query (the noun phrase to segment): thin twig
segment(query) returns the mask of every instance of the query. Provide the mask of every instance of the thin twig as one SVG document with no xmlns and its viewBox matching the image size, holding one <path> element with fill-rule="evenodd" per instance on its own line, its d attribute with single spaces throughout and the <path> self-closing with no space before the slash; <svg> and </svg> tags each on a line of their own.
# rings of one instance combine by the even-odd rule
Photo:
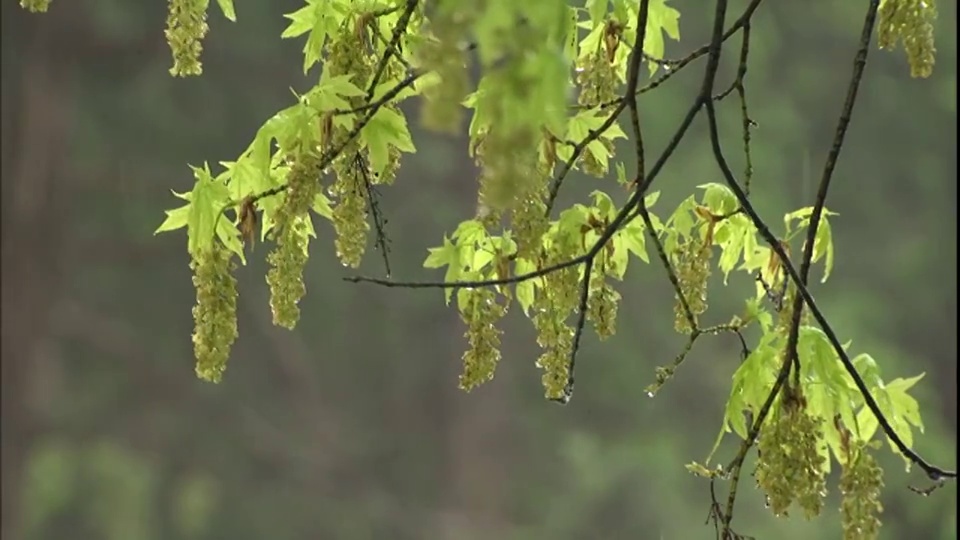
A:
<svg viewBox="0 0 960 540">
<path fill-rule="evenodd" d="M 414 71 L 413 66 L 401 55 L 396 46 L 392 46 L 390 41 L 379 30 L 375 33 L 377 38 L 385 47 L 385 51 L 388 51 L 407 71 L 409 73 Z"/>
<path fill-rule="evenodd" d="M 417 5 L 418 0 L 407 0 L 403 11 L 399 17 L 390 40 L 374 71 L 374 74 L 367 90 L 366 101 L 372 101 L 376 87 L 383 74 L 388 63 L 400 40 L 410 21 L 412 15 Z"/>
<path fill-rule="evenodd" d="M 383 260 L 385 272 L 385 276 L 388 277 L 392 274 L 389 258 L 389 239 L 386 233 L 386 220 L 380 207 L 377 192 L 369 177 L 369 169 L 366 160 L 360 152 L 355 153 L 355 164 L 364 181 L 365 195 L 368 205 L 368 210 L 373 220 L 374 225 L 375 243 L 376 248 L 380 251 Z"/>
<path fill-rule="evenodd" d="M 742 128 L 742 135 L 744 147 L 745 164 L 744 173 L 744 191 L 749 197 L 753 172 L 751 152 L 751 128 L 756 125 L 750 117 L 748 109 L 744 80 L 747 72 L 748 64 L 750 37 L 750 23 L 749 19 L 743 24 L 742 35 L 742 45 L 736 81 L 736 88 L 740 99 Z"/>
<path fill-rule="evenodd" d="M 679 280 L 660 239 L 655 231 L 644 201 L 642 199 L 636 208 L 643 221 L 651 239 L 654 244 L 657 254 L 668 275 L 668 278 L 681 305 L 682 310 L 693 334 L 698 333 L 698 323 L 689 305 L 689 303 L 683 291 Z"/>
<path fill-rule="evenodd" d="M 585 325 L 586 317 L 588 308 L 590 280 L 593 269 L 594 258 L 590 257 L 584 263 L 584 275 L 580 290 L 577 321 L 574 330 L 574 335 L 568 365 L 568 378 L 564 388 L 563 394 L 558 398 L 554 399 L 557 403 L 566 404 L 572 399 L 574 387 L 576 359 Z"/>
</svg>

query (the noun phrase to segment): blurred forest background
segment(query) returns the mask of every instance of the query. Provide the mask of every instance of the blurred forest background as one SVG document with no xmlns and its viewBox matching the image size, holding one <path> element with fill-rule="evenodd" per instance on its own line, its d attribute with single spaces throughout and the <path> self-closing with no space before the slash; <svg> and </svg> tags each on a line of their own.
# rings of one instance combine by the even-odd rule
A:
<svg viewBox="0 0 960 540">
<path fill-rule="evenodd" d="M 11 0 L 2 3 L 2 540 L 560 539 L 619 538 L 682 540 L 714 537 L 707 525 L 708 483 L 685 472 L 683 464 L 705 458 L 716 435 L 738 356 L 737 340 L 725 335 L 701 340 L 673 381 L 653 400 L 643 393 L 657 366 L 669 362 L 687 339 L 672 330 L 672 292 L 661 268 L 634 262 L 624 284 L 618 335 L 601 346 L 589 332 L 578 365 L 576 396 L 566 408 L 543 400 L 533 331 L 514 313 L 506 321 L 504 358 L 494 381 L 467 395 L 457 389 L 464 332 L 455 310 L 444 308 L 441 292 L 385 289 L 342 282 L 348 271 L 335 262 L 330 225 L 317 223 L 301 323 L 293 333 L 271 326 L 262 245 L 248 267 L 240 267 L 239 338 L 222 385 L 207 384 L 194 377 L 190 310 L 195 300 L 182 233 L 152 237 L 165 209 L 178 205 L 168 190 L 189 191 L 193 181 L 187 165 L 235 159 L 265 120 L 308 86 L 300 68 L 302 40 L 280 40 L 284 14 L 300 7 L 300 1 L 237 2 L 239 22 L 231 25 L 212 6 L 202 78 L 173 79 L 163 32 L 166 2 L 57 0 L 46 15 L 29 15 Z M 937 66 L 930 80 L 911 80 L 903 52 L 871 51 L 864 82 L 829 200 L 838 255 L 831 281 L 812 289 L 841 338 L 877 358 L 885 379 L 928 373 L 916 390 L 927 429 L 914 445 L 929 461 L 955 468 L 957 419 L 956 272 L 956 4 L 940 3 Z M 810 204 L 846 89 L 866 2 L 765 2 L 754 19 L 748 94 L 758 128 L 754 133 L 754 201 L 774 226 L 783 212 Z M 427 250 L 473 212 L 477 181 L 465 140 L 414 131 L 419 153 L 404 158 L 396 187 L 381 190 L 392 241 L 395 278 L 438 278 L 420 267 Z M 923 499 L 905 488 L 927 481 L 885 448 L 884 539 L 956 539 L 956 482 Z M 840 538 L 836 483 L 822 519 L 773 518 L 749 478 L 741 484 L 735 529 L 762 539 Z M 665 218 L 696 184 L 719 180 L 701 116 L 655 187 L 665 192 L 653 210 Z M 698 89 L 703 60 L 641 99 L 649 150 L 658 153 Z M 701 1 L 674 0 L 681 17 L 681 43 L 668 43 L 668 56 L 678 57 L 707 40 L 709 21 Z M 729 320 L 751 281 L 746 278 L 713 288 L 707 323 Z M 733 98 L 720 106 L 729 157 L 740 171 L 739 108 Z M 623 198 L 613 183 L 575 175 L 562 202 L 570 203 L 597 187 Z M 739 36 L 730 41 L 718 85 L 734 75 Z M 362 272 L 381 274 L 380 257 L 370 256 Z M 725 463 L 734 453 L 730 439 L 717 455 Z M 406 108 L 415 125 L 417 106 Z"/>
</svg>

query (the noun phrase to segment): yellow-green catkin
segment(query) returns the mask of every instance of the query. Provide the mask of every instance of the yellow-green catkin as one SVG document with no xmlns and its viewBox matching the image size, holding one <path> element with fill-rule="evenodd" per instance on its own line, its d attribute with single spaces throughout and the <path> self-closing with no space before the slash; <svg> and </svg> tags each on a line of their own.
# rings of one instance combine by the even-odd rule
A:
<svg viewBox="0 0 960 540">
<path fill-rule="evenodd" d="M 195 328 L 193 339 L 196 362 L 196 374 L 202 379 L 212 382 L 220 382 L 228 359 L 230 350 L 238 335 L 236 312 L 237 306 L 237 282 L 231 273 L 233 266 L 231 252 L 215 241 L 213 247 L 208 251 L 194 257 L 190 265 L 194 273 L 193 280 L 197 294 L 197 302 L 193 309 Z"/>
<path fill-rule="evenodd" d="M 479 385 L 492 379 L 501 356 L 500 349 L 502 331 L 495 325 L 506 313 L 506 308 L 496 302 L 496 293 L 490 289 L 472 289 L 463 291 L 458 295 L 461 302 L 461 317 L 468 328 L 466 334 L 470 346 L 463 356 L 463 370 L 458 382 L 461 389 L 468 391 Z"/>
<path fill-rule="evenodd" d="M 899 41 L 903 43 L 910 68 L 912 77 L 926 78 L 932 74 L 935 62 L 934 23 L 937 16 L 935 0 L 885 0 L 880 7 L 878 29 L 878 44 L 880 48 L 893 50 Z"/>
<path fill-rule="evenodd" d="M 607 281 L 600 268 L 594 270 L 590 285 L 591 291 L 588 301 L 587 318 L 592 324 L 599 338 L 604 340 L 614 335 L 616 330 L 616 324 L 619 302 L 622 296 Z"/>
<path fill-rule="evenodd" d="M 707 284 L 712 271 L 710 263 L 713 250 L 692 238 L 682 243 L 675 255 L 675 269 L 680 287 L 694 320 L 707 309 Z M 693 328 L 681 301 L 679 295 L 675 295 L 674 320 L 675 328 L 678 332 L 688 334 L 692 332 Z"/>
<path fill-rule="evenodd" d="M 271 267 L 267 273 L 266 280 L 270 289 L 270 304 L 274 324 L 293 330 L 300 318 L 299 302 L 307 292 L 303 278 L 303 270 L 308 259 L 309 226 L 307 221 L 311 218 L 306 214 L 297 218 L 279 230 L 276 239 L 276 247 L 267 257 L 267 262 Z"/>
<path fill-rule="evenodd" d="M 843 540 L 875 540 L 879 537 L 880 521 L 879 516 L 882 511 L 882 505 L 880 501 L 880 491 L 883 485 L 882 470 L 870 453 L 866 444 L 859 443 L 848 451 L 848 455 L 842 469 L 840 481 L 840 490 L 842 498 L 841 509 L 841 519 L 844 533 Z"/>
<path fill-rule="evenodd" d="M 543 351 L 536 363 L 537 367 L 543 370 L 542 382 L 547 399 L 560 400 L 565 399 L 569 378 L 569 363 L 573 349 L 574 330 L 567 322 L 568 317 L 577 307 L 579 291 L 579 268 L 569 267 L 548 274 L 543 278 L 544 284 L 534 302 L 532 319 L 538 335 L 537 341 Z M 549 253 L 545 253 L 539 262 L 541 267 L 549 267 L 579 254 L 579 243 L 574 235 L 560 235 L 555 238 Z"/>
<path fill-rule="evenodd" d="M 174 63 L 170 70 L 171 75 L 183 77 L 201 75 L 202 67 L 200 60 L 202 49 L 202 41 L 208 30 L 208 26 L 206 22 L 206 12 L 207 2 L 200 0 L 169 0 L 167 23 L 165 35 L 171 50 Z"/>
<path fill-rule="evenodd" d="M 799 402 L 785 400 L 774 411 L 763 427 L 758 440 L 759 456 L 755 476 L 759 485 L 766 494 L 768 503 L 775 516 L 785 516 L 792 502 L 797 502 L 808 519 L 819 515 L 826 494 L 825 473 L 825 460 L 818 448 L 822 442 L 821 419 L 811 416 Z"/>
</svg>

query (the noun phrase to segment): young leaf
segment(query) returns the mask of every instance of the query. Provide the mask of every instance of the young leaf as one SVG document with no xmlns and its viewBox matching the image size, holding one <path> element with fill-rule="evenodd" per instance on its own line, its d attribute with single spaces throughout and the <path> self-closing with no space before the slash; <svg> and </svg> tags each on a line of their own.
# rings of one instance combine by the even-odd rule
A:
<svg viewBox="0 0 960 540">
<path fill-rule="evenodd" d="M 447 266 L 447 271 L 444 280 L 449 282 L 458 280 L 461 274 L 462 266 L 459 246 L 455 245 L 444 235 L 443 246 L 436 248 L 429 248 L 429 254 L 423 264 L 424 268 L 436 268 Z M 449 305 L 453 290 L 451 287 L 444 290 L 446 304 Z"/>
<path fill-rule="evenodd" d="M 308 104 L 319 113 L 336 110 L 350 110 L 350 104 L 345 98 L 361 96 L 366 93 L 353 84 L 350 74 L 327 77 L 325 71 L 320 83 L 307 94 L 306 99 Z"/>
<path fill-rule="evenodd" d="M 515 287 L 515 295 L 525 315 L 529 316 L 529 310 L 535 299 L 535 285 L 536 279 L 532 279 L 517 283 Z M 522 275 L 536 270 L 536 265 L 532 262 L 522 258 L 518 258 L 515 263 L 514 270 L 515 275 Z"/>
<path fill-rule="evenodd" d="M 219 6 L 223 14 L 226 18 L 232 22 L 236 22 L 236 16 L 234 7 L 233 0 L 217 0 Z"/>
<path fill-rule="evenodd" d="M 645 53 L 654 59 L 663 59 L 665 47 L 663 33 L 674 40 L 679 40 L 679 21 L 680 13 L 675 9 L 666 5 L 666 0 L 653 0 L 649 1 L 646 35 L 643 47 Z M 660 66 L 657 62 L 651 60 L 648 64 L 650 74 L 654 74 Z"/>
<path fill-rule="evenodd" d="M 627 250 L 637 256 L 644 262 L 649 264 L 649 258 L 645 249 L 646 233 L 643 224 L 636 220 L 622 230 L 618 235 L 622 239 L 623 243 Z"/>
<path fill-rule="evenodd" d="M 303 70 L 306 74 L 312 66 L 319 61 L 327 35 L 336 31 L 343 16 L 335 10 L 329 9 L 328 2 L 324 0 L 307 0 L 307 5 L 297 11 L 283 15 L 292 21 L 281 35 L 281 38 L 289 38 L 296 37 L 309 32 L 308 39 L 303 48 L 304 58 Z"/>
<path fill-rule="evenodd" d="M 369 148 L 370 164 L 373 171 L 378 175 L 384 172 L 389 163 L 389 147 L 392 146 L 403 152 L 416 152 L 415 148 L 404 117 L 399 111 L 387 108 L 381 108 L 361 130 L 360 137 L 361 142 Z"/>
<path fill-rule="evenodd" d="M 227 249 L 239 257 L 243 265 L 247 265 L 242 241 L 240 239 L 241 234 L 237 227 L 223 216 L 217 223 L 217 236 Z"/>
<path fill-rule="evenodd" d="M 165 212 L 167 216 L 163 223 L 158 227 L 154 233 L 154 235 L 161 233 L 179 229 L 187 225 L 190 208 L 190 203 L 181 207 L 171 210 L 166 210 Z"/>
<path fill-rule="evenodd" d="M 228 184 L 231 197 L 235 200 L 240 200 L 249 195 L 260 193 L 274 187 L 269 175 L 265 175 L 262 170 L 255 165 L 252 156 L 242 156 L 237 162 L 221 162 L 220 164 L 226 168 L 227 175 L 230 179 Z"/>
<path fill-rule="evenodd" d="M 825 257 L 825 265 L 823 277 L 821 279 L 822 284 L 827 280 L 832 270 L 834 262 L 834 247 L 832 241 L 832 229 L 826 215 L 824 215 L 818 227 L 815 238 L 812 257 L 812 261 L 816 262 Z"/>
<path fill-rule="evenodd" d="M 733 211 L 739 206 L 736 198 L 732 191 L 725 185 L 717 183 L 708 183 L 697 186 L 698 188 L 703 189 L 704 193 L 702 197 L 703 204 L 708 207 L 713 214 L 720 215 L 724 215 Z"/>
<path fill-rule="evenodd" d="M 226 185 L 212 177 L 208 166 L 205 164 L 204 168 L 192 167 L 197 181 L 193 190 L 187 225 L 188 229 L 188 250 L 191 254 L 198 255 L 211 247 L 213 241 L 216 223 L 226 203 L 229 199 L 229 191 Z"/>
<path fill-rule="evenodd" d="M 328 219 L 329 221 L 333 219 L 332 209 L 330 205 L 330 200 L 322 193 L 317 193 L 312 206 L 313 211 L 319 215 Z"/>
<path fill-rule="evenodd" d="M 587 0 L 585 7 L 589 14 L 591 23 L 595 27 L 602 24 L 608 9 L 609 0 Z"/>
</svg>

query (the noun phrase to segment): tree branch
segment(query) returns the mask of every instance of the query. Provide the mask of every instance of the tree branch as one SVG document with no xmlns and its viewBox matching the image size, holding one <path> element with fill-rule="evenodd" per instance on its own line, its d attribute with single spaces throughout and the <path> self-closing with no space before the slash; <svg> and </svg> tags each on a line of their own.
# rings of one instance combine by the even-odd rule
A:
<svg viewBox="0 0 960 540">
<path fill-rule="evenodd" d="M 407 0 L 403 11 L 399 17 L 390 40 L 374 71 L 374 74 L 367 90 L 366 98 L 367 102 L 372 101 L 376 87 L 380 80 L 391 57 L 397 49 L 400 39 L 407 28 L 413 12 L 417 6 L 418 0 Z"/>
<path fill-rule="evenodd" d="M 865 19 L 858 49 L 854 61 L 853 72 L 833 143 L 825 165 L 808 231 L 800 272 L 795 269 L 781 245 L 751 205 L 746 194 L 732 174 L 722 152 L 713 100 L 705 103 L 708 119 L 711 144 L 715 158 L 728 185 L 735 195 L 744 211 L 751 219 L 757 229 L 777 255 L 797 289 L 799 295 L 795 301 L 787 352 L 776 381 L 740 450 L 729 468 L 738 476 L 748 450 L 753 445 L 775 399 L 787 379 L 796 351 L 800 307 L 805 303 L 831 343 L 841 362 L 862 395 L 869 410 L 873 413 L 884 432 L 902 454 L 923 470 L 931 480 L 938 482 L 946 478 L 956 478 L 956 472 L 944 470 L 927 462 L 905 445 L 892 428 L 846 353 L 835 333 L 819 309 L 806 286 L 816 231 L 822 212 L 830 182 L 849 122 L 867 57 L 867 52 L 880 0 L 871 0 Z M 728 532 L 732 513 L 736 487 L 735 482 L 731 487 L 723 529 Z"/>
</svg>

